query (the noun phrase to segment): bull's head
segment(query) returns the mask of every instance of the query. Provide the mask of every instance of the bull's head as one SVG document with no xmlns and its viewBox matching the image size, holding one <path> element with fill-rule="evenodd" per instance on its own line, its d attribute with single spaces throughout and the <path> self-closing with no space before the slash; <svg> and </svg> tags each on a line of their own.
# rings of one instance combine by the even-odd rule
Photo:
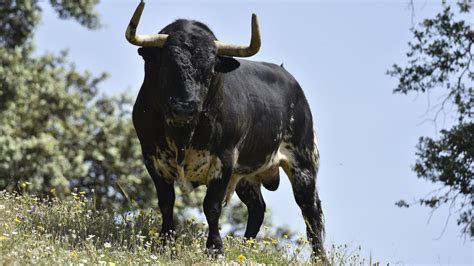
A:
<svg viewBox="0 0 474 266">
<path fill-rule="evenodd" d="M 215 36 L 204 24 L 193 21 L 179 20 L 165 27 L 159 34 L 145 35 L 135 34 L 145 3 L 141 0 L 126 30 L 126 38 L 132 44 L 139 46 L 139 54 L 145 59 L 145 86 L 150 90 L 150 94 L 156 107 L 164 114 L 168 124 L 175 126 L 185 126 L 196 120 L 203 107 L 204 102 L 208 95 L 211 84 L 218 72 L 228 72 L 238 67 L 239 63 L 231 57 L 248 57 L 257 53 L 261 45 L 258 23 L 256 15 L 252 14 L 252 34 L 250 46 L 246 46 L 224 43 L 216 40 Z"/>
</svg>

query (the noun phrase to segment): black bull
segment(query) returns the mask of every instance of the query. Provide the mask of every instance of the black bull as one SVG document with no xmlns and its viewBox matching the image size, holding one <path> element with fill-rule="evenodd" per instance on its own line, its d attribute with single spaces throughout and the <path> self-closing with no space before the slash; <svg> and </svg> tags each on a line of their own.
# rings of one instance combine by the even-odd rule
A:
<svg viewBox="0 0 474 266">
<path fill-rule="evenodd" d="M 209 229 L 209 233 L 206 245 L 208 249 L 222 251 L 222 241 L 217 227 L 223 203 L 228 201 L 234 190 L 249 210 L 245 238 L 255 238 L 262 224 L 266 207 L 261 191 L 262 185 L 269 190 L 277 190 L 279 182 L 279 167 L 282 167 L 291 182 L 295 199 L 302 212 L 307 229 L 307 235 L 312 244 L 315 255 L 324 257 L 323 236 L 324 228 L 321 205 L 316 186 L 316 177 L 319 165 L 319 152 L 313 129 L 312 117 L 308 103 L 298 82 L 283 67 L 268 63 L 243 60 L 222 56 L 214 35 L 204 24 L 195 21 L 178 20 L 164 28 L 158 35 L 165 39 L 150 42 L 137 40 L 134 36 L 139 17 L 135 14 L 127 31 L 127 39 L 134 44 L 144 46 L 138 50 L 145 62 L 145 77 L 133 110 L 133 122 L 140 141 L 147 170 L 155 183 L 162 217 L 162 234 L 174 231 L 173 212 L 175 197 L 174 184 L 178 184 L 185 193 L 200 185 L 208 186 L 203 206 Z"/>
</svg>

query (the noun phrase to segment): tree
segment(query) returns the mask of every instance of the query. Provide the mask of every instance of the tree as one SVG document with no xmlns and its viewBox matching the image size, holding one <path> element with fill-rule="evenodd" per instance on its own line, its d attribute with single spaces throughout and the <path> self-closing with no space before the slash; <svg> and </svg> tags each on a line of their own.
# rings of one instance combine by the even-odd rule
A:
<svg viewBox="0 0 474 266">
<path fill-rule="evenodd" d="M 95 76 L 87 72 L 82 73 L 76 70 L 73 64 L 68 62 L 66 52 L 59 55 L 48 54 L 37 58 L 33 56 L 33 33 L 41 14 L 37 1 L 26 0 L 22 1 L 8 1 L 0 8 L 0 59 L 1 63 L 0 70 L 0 188 L 12 189 L 22 181 L 32 193 L 43 195 L 54 194 L 61 197 L 69 195 L 72 187 L 88 192 L 94 191 L 98 206 L 127 206 L 126 202 L 135 201 L 141 206 L 148 206 L 153 201 L 154 187 L 144 170 L 139 146 L 130 120 L 131 98 L 124 94 L 113 97 L 99 95 L 98 84 L 108 76 L 103 74 Z M 98 16 L 92 11 L 98 0 L 76 2 L 51 0 L 50 2 L 61 18 L 73 18 L 86 27 L 93 29 L 99 27 Z"/>
<path fill-rule="evenodd" d="M 444 95 L 440 103 L 436 105 L 435 122 L 441 112 L 446 112 L 445 107 L 449 105 L 454 106 L 455 125 L 451 128 L 441 130 L 438 139 L 427 137 L 421 137 L 417 146 L 417 159 L 413 168 L 419 178 L 425 179 L 441 187 L 429 195 L 418 200 L 421 205 L 434 209 L 448 204 L 450 213 L 454 211 L 458 215 L 457 222 L 461 227 L 462 234 L 474 236 L 473 212 L 474 198 L 474 126 L 472 121 L 474 97 L 473 89 L 474 79 L 473 61 L 474 39 L 474 32 L 471 27 L 472 21 L 472 0 L 458 0 L 455 7 L 443 1 L 443 10 L 433 18 L 424 20 L 417 28 L 412 29 L 413 41 L 409 43 L 409 50 L 407 54 L 408 64 L 403 67 L 396 64 L 386 73 L 399 79 L 398 86 L 394 89 L 394 93 L 404 93 L 416 92 L 429 93 L 435 90 L 444 90 Z M 402 200 L 396 203 L 401 207 L 407 207 L 411 206 L 406 201 Z"/>
<path fill-rule="evenodd" d="M 0 46 L 10 48 L 25 45 L 32 41 L 33 32 L 39 21 L 41 16 L 41 9 L 38 4 L 38 0 L 4 0 L 0 6 L 0 14 L 3 16 L 0 20 Z M 50 4 L 58 14 L 60 18 L 64 19 L 73 18 L 82 25 L 90 29 L 97 29 L 100 25 L 98 15 L 93 9 L 100 0 L 82 0 L 79 2 L 60 0 L 49 0 Z"/>
</svg>

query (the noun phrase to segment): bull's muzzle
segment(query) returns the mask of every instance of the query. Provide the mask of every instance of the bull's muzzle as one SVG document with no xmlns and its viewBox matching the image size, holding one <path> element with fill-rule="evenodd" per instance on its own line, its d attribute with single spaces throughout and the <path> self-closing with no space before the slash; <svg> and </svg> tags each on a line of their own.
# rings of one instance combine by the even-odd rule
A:
<svg viewBox="0 0 474 266">
<path fill-rule="evenodd" d="M 172 124 L 175 125 L 186 125 L 190 123 L 195 117 L 197 113 L 197 103 L 196 103 L 192 101 L 188 102 L 184 102 L 178 101 L 172 98 L 169 104 L 170 108 L 170 112 L 167 118 L 167 122 Z"/>
</svg>

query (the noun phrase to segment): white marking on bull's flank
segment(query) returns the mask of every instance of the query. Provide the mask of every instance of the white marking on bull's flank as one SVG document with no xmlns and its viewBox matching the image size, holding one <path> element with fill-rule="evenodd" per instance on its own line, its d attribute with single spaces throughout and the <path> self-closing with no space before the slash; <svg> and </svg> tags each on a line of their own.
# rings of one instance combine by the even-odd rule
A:
<svg viewBox="0 0 474 266">
<path fill-rule="evenodd" d="M 238 159 L 240 153 L 238 149 L 236 147 L 233 152 L 233 167 L 235 167 L 237 165 Z"/>
<path fill-rule="evenodd" d="M 175 158 L 177 149 L 172 139 L 166 139 L 171 151 L 157 151 L 154 162 L 155 167 L 170 181 L 175 182 L 183 193 L 190 193 L 194 188 L 191 182 L 208 185 L 211 180 L 221 178 L 222 174 L 222 162 L 218 157 L 213 155 L 208 150 L 197 150 L 192 147 L 186 148 L 182 166 L 178 166 Z M 225 202 L 228 202 L 231 198 L 239 181 L 243 178 L 247 178 L 249 182 L 261 183 L 265 178 L 274 178 L 273 171 L 283 164 L 283 162 L 292 168 L 295 164 L 294 152 L 300 153 L 304 151 L 296 151 L 294 147 L 288 142 L 282 141 L 277 150 L 267 156 L 264 163 L 252 172 L 244 175 L 235 173 L 231 176 L 226 191 Z M 234 169 L 239 168 L 238 161 L 240 152 L 237 146 L 233 151 L 233 165 Z M 304 152 L 310 156 L 312 155 L 317 158 L 317 145 L 315 141 L 315 147 L 309 147 Z M 284 139 L 283 132 L 279 131 L 276 138 L 276 141 Z"/>
<path fill-rule="evenodd" d="M 311 154 L 312 154 L 312 160 L 315 162 L 316 172 L 318 172 L 320 163 L 320 156 L 319 145 L 317 135 L 315 130 L 313 130 L 314 136 L 314 148 Z"/>
<path fill-rule="evenodd" d="M 319 153 L 319 147 L 317 135 L 315 130 L 313 130 L 314 138 L 315 150 L 316 148 L 317 153 Z"/>
<path fill-rule="evenodd" d="M 233 175 L 230 180 L 226 190 L 226 194 L 224 200 L 224 205 L 228 205 L 227 204 L 233 196 L 236 186 L 242 177 L 243 176 Z"/>
</svg>

